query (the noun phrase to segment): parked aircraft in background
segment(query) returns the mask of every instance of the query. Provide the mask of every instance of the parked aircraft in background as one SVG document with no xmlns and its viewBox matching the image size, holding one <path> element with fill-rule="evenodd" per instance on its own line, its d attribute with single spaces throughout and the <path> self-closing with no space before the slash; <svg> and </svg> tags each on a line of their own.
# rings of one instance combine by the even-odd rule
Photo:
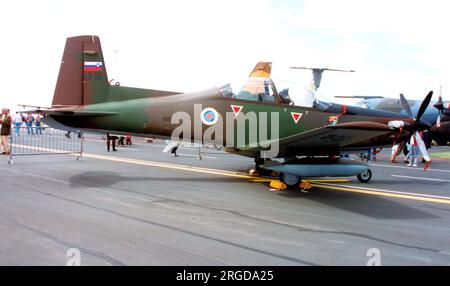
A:
<svg viewBox="0 0 450 286">
<path fill-rule="evenodd" d="M 439 100 L 432 102 L 433 106 L 428 107 L 423 115 L 422 119 L 430 123 L 432 127 L 430 130 L 430 139 L 435 141 L 440 145 L 447 145 L 450 140 L 450 101 L 442 101 L 442 96 L 440 95 Z M 335 96 L 335 98 L 346 99 L 361 99 L 353 105 L 364 108 L 376 109 L 399 113 L 403 115 L 408 115 L 408 111 L 407 111 L 399 98 L 386 98 L 382 96 Z M 329 104 L 331 100 L 318 93 L 324 71 L 351 72 L 355 72 L 352 70 L 344 70 L 324 68 L 290 67 L 293 69 L 304 69 L 312 71 L 312 80 L 307 92 L 312 101 L 315 106 L 325 105 Z M 412 100 L 408 99 L 408 103 L 411 108 L 413 116 L 417 115 L 423 101 L 417 100 Z"/>
<path fill-rule="evenodd" d="M 423 119 L 431 124 L 433 126 L 430 130 L 430 139 L 435 140 L 440 145 L 447 145 L 450 140 L 450 101 L 442 101 L 442 96 L 440 96 L 438 101 L 431 102 L 431 105 L 425 111 L 422 118 Z M 366 108 L 383 110 L 400 113 L 401 114 L 407 115 L 408 111 L 403 106 L 400 99 L 386 98 L 379 96 L 338 96 L 335 98 L 342 98 L 363 99 L 354 105 Z M 421 101 L 408 99 L 409 106 L 411 107 L 411 111 L 413 115 L 417 115 L 421 105 Z"/>
</svg>

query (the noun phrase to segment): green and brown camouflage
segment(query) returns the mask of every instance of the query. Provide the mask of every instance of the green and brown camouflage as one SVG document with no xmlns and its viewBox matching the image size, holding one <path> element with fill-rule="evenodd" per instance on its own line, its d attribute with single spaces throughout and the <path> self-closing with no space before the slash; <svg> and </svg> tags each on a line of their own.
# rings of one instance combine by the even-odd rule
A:
<svg viewBox="0 0 450 286">
<path fill-rule="evenodd" d="M 200 112 L 206 108 L 212 108 L 217 111 L 219 118 L 217 124 L 223 127 L 223 134 L 218 134 L 213 143 L 221 142 L 227 151 L 257 158 L 259 151 L 263 148 L 258 136 L 257 142 L 250 142 L 247 129 L 245 144 L 239 144 L 235 135 L 233 142 L 227 142 L 227 133 L 237 132 L 237 120 L 226 122 L 226 114 L 230 113 L 239 119 L 251 113 L 256 114 L 258 130 L 267 127 L 270 139 L 272 114 L 276 114 L 279 119 L 278 138 L 272 138 L 279 143 L 280 148 L 279 157 L 323 155 L 338 155 L 345 151 L 360 150 L 389 145 L 396 141 L 405 141 L 409 136 L 409 129 L 427 125 L 426 122 L 415 122 L 413 118 L 395 113 L 333 104 L 324 109 L 296 106 L 287 103 L 279 95 L 270 77 L 271 63 L 259 63 L 251 75 L 248 83 L 238 95 L 230 94 L 220 88 L 211 88 L 199 92 L 189 93 L 133 88 L 110 84 L 108 78 L 99 38 L 95 36 L 80 36 L 67 39 L 51 109 L 39 111 L 45 115 L 44 121 L 49 125 L 92 132 L 126 134 L 149 137 L 170 138 L 177 124 L 171 124 L 172 116 L 178 112 L 185 112 L 193 119 L 191 123 L 194 130 L 196 122 L 201 124 L 201 132 L 197 134 L 193 132 L 189 138 L 182 139 L 205 144 L 204 134 L 210 127 L 200 122 Z M 403 121 L 405 125 L 402 131 L 387 125 L 393 121 Z M 267 126 L 259 126 L 262 113 L 267 115 Z M 252 89 L 250 85 L 254 83 L 267 85 Z M 240 107 L 239 113 L 234 115 L 233 106 Z M 265 93 L 266 97 L 260 96 L 269 88 L 269 94 Z M 201 106 L 200 111 L 194 107 Z"/>
</svg>

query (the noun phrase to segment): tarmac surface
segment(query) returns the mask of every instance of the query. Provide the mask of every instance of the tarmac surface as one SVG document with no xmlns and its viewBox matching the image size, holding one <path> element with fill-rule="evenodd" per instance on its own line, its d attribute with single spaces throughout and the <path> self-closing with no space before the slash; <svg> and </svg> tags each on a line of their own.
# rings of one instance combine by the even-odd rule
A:
<svg viewBox="0 0 450 286">
<path fill-rule="evenodd" d="M 380 254 L 380 265 L 450 265 L 450 160 L 444 158 L 450 153 L 450 147 L 433 147 L 431 152 L 436 154 L 429 171 L 389 163 L 388 152 L 382 152 L 371 166 L 374 176 L 370 184 L 360 184 L 355 177 L 348 178 L 351 182 L 313 182 L 314 188 L 307 193 L 296 191 L 270 191 L 268 179 L 249 177 L 246 172 L 254 166 L 251 159 L 211 150 L 202 154 L 203 160 L 197 160 L 197 149 L 181 148 L 176 158 L 163 153 L 164 144 L 139 142 L 108 153 L 104 142 L 98 136 L 89 136 L 85 143 L 84 159 L 76 161 L 77 155 L 58 155 L 13 157 L 14 165 L 8 165 L 8 157 L 0 156 L 0 265 L 65 265 L 71 257 L 67 250 L 75 248 L 81 252 L 81 265 L 366 265 L 371 259 L 374 252 Z"/>
</svg>

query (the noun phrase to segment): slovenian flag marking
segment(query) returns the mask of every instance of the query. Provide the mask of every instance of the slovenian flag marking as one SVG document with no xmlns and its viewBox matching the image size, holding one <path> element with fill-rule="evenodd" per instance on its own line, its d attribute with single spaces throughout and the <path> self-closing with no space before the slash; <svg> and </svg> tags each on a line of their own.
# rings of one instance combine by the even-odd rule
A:
<svg viewBox="0 0 450 286">
<path fill-rule="evenodd" d="M 103 70 L 103 66 L 102 62 L 84 62 L 84 71 L 101 71 Z"/>
</svg>

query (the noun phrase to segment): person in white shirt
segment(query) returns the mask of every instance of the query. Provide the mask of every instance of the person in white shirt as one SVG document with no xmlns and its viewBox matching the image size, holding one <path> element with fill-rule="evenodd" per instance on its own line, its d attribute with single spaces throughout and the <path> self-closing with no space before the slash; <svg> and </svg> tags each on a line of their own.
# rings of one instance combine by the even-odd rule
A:
<svg viewBox="0 0 450 286">
<path fill-rule="evenodd" d="M 20 134 L 20 129 L 23 123 L 22 116 L 18 113 L 20 112 L 16 112 L 16 113 L 13 118 L 13 123 L 15 127 L 15 132 L 16 136 L 19 136 Z"/>
<path fill-rule="evenodd" d="M 418 144 L 414 133 L 411 137 L 410 142 L 411 147 L 409 155 L 410 159 L 409 163 L 407 166 L 417 167 L 418 166 L 417 164 L 419 153 L 419 149 Z M 422 134 L 419 135 L 422 137 Z"/>
</svg>

